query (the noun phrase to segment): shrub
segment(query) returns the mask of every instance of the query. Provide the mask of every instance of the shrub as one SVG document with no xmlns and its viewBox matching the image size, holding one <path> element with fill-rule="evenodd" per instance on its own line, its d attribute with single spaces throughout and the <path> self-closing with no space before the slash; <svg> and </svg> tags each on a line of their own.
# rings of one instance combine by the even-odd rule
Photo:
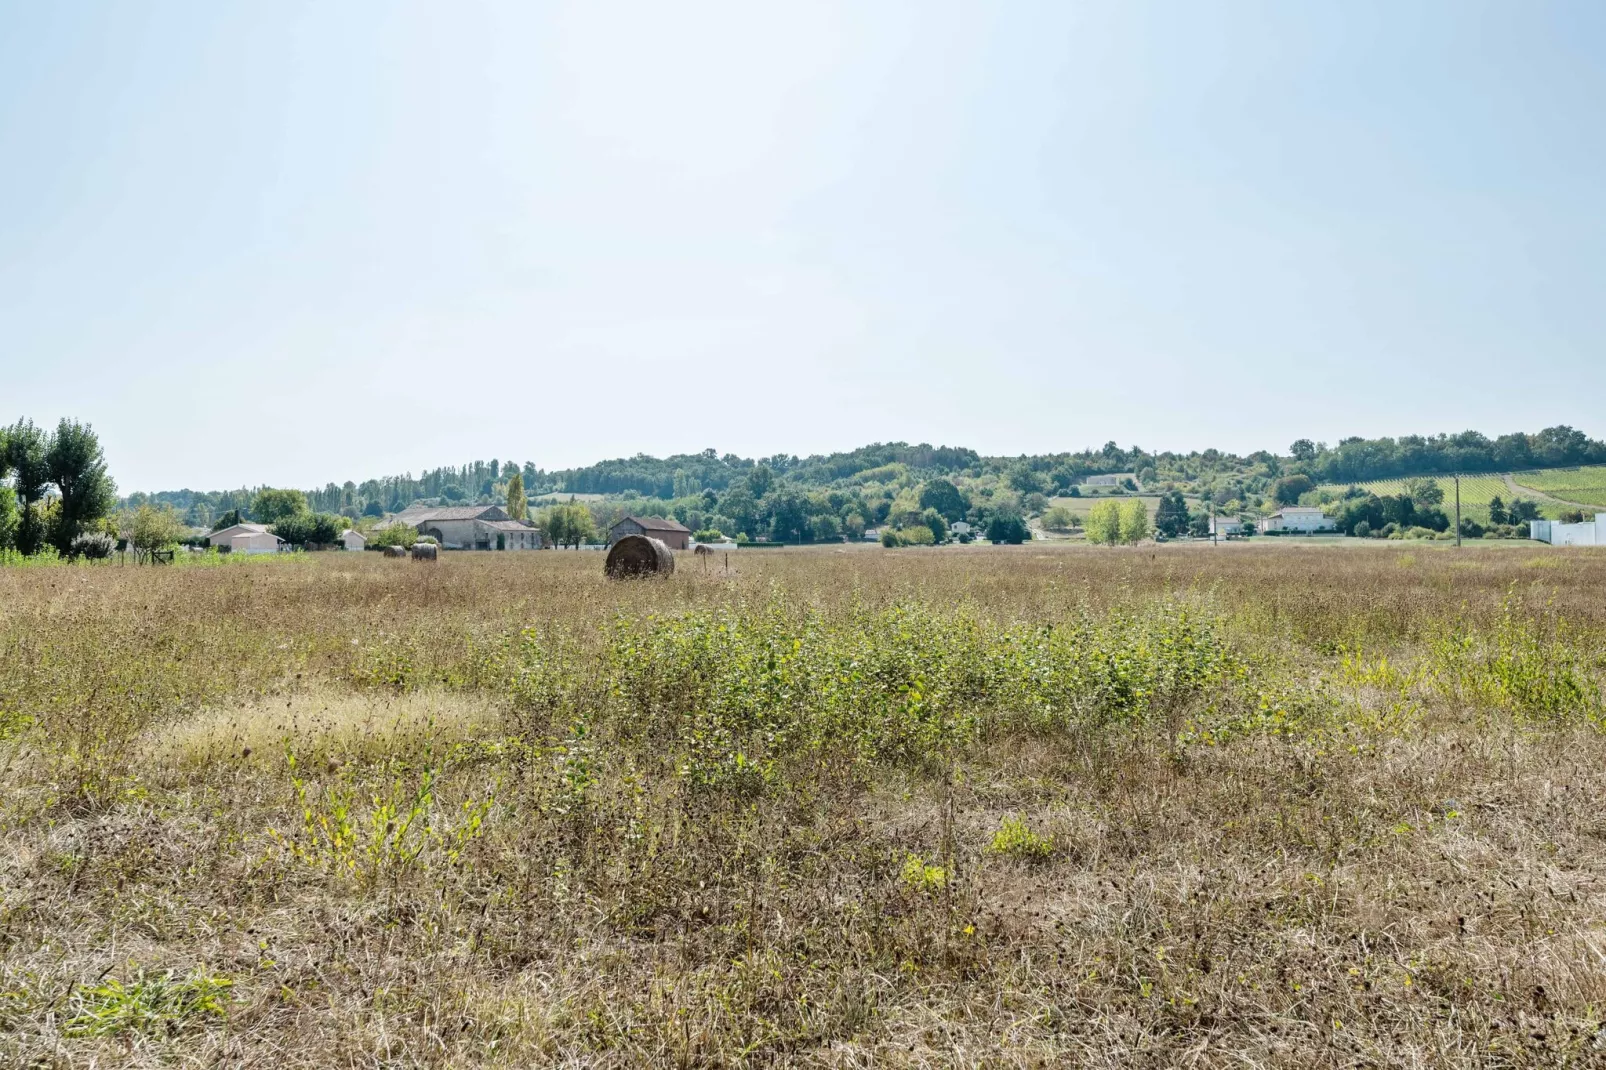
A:
<svg viewBox="0 0 1606 1070">
<path fill-rule="evenodd" d="M 75 1013 L 63 1024 L 63 1033 L 69 1037 L 105 1036 L 131 1032 L 170 1035 L 195 1020 L 225 1016 L 232 980 L 200 973 L 180 978 L 171 970 L 161 974 L 149 974 L 141 969 L 129 984 L 112 978 L 79 991 L 74 1000 Z"/>
<path fill-rule="evenodd" d="M 95 531 L 78 534 L 70 543 L 69 557 L 96 560 L 108 558 L 115 549 L 115 541 L 108 533 Z"/>
<path fill-rule="evenodd" d="M 325 513 L 316 514 L 303 512 L 284 517 L 271 527 L 273 532 L 288 543 L 295 546 L 314 545 L 331 545 L 338 540 L 342 529 L 343 519 L 337 515 Z"/>
<path fill-rule="evenodd" d="M 135 549 L 141 551 L 165 548 L 177 544 L 186 530 L 171 506 L 154 507 L 142 504 L 129 523 L 130 542 Z"/>
<path fill-rule="evenodd" d="M 412 547 L 418 540 L 419 536 L 414 528 L 404 523 L 396 523 L 388 526 L 377 531 L 367 544 L 371 547 L 377 549 L 388 546 Z"/>
<path fill-rule="evenodd" d="M 1012 510 L 1001 510 L 990 519 L 987 526 L 987 538 L 994 543 L 1011 544 L 1019 544 L 1031 538 L 1030 530 L 1020 515 Z"/>
<path fill-rule="evenodd" d="M 947 871 L 939 866 L 928 865 L 920 856 L 909 854 L 900 873 L 900 882 L 909 889 L 924 894 L 934 894 L 939 892 L 947 885 Z"/>
<path fill-rule="evenodd" d="M 1042 523 L 1045 529 L 1053 531 L 1067 531 L 1076 528 L 1076 519 L 1069 509 L 1062 506 L 1055 506 L 1050 508 L 1043 514 Z"/>
<path fill-rule="evenodd" d="M 1035 833 L 1022 818 L 1012 815 L 1005 818 L 992 840 L 989 848 L 992 853 L 1030 860 L 1040 860 L 1049 857 L 1053 851 L 1053 836 Z"/>
</svg>

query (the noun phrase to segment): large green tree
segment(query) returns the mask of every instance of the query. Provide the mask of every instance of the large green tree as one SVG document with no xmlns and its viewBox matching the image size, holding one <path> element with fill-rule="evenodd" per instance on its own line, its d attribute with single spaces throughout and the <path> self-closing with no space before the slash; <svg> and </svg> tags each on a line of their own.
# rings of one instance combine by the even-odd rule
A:
<svg viewBox="0 0 1606 1070">
<path fill-rule="evenodd" d="M 270 525 L 291 516 L 309 511 L 306 495 L 300 490 L 265 488 L 258 491 L 252 502 L 251 511 L 253 519 L 258 523 Z"/>
<path fill-rule="evenodd" d="M 55 485 L 60 495 L 60 504 L 54 515 L 50 539 L 59 553 L 67 554 L 75 537 L 111 513 L 116 506 L 116 487 L 108 474 L 105 458 L 97 437 L 89 426 L 63 419 L 49 440 L 45 455 L 45 469 L 50 482 Z"/>
<path fill-rule="evenodd" d="M 1131 499 L 1119 505 L 1119 527 L 1120 541 L 1125 544 L 1135 545 L 1151 534 L 1150 520 L 1145 503 L 1140 499 Z"/>
<path fill-rule="evenodd" d="M 11 550 L 15 545 L 15 539 L 19 519 L 15 492 L 7 485 L 0 483 L 0 551 Z M 0 473 L 2 479 L 4 473 Z"/>
<path fill-rule="evenodd" d="M 28 420 L 20 420 L 4 432 L 5 459 L 2 466 L 11 472 L 20 511 L 14 537 L 14 547 L 23 554 L 35 554 L 45 544 L 47 531 L 40 506 L 50 480 L 49 457 L 49 436 Z"/>
<path fill-rule="evenodd" d="M 995 511 L 988 522 L 986 530 L 987 539 L 996 544 L 1019 544 L 1031 538 L 1030 530 L 1019 513 L 1010 506 Z"/>
<path fill-rule="evenodd" d="M 571 546 L 575 548 L 595 537 L 596 532 L 594 519 L 586 506 L 572 500 L 568 503 L 554 506 L 547 511 L 545 518 L 546 537 L 556 546 Z"/>
<path fill-rule="evenodd" d="M 1297 504 L 1301 496 L 1315 488 L 1314 482 L 1305 474 L 1296 474 L 1278 479 L 1272 488 L 1272 495 L 1277 504 L 1288 506 Z"/>
<path fill-rule="evenodd" d="M 756 467 L 747 475 L 746 480 L 750 490 L 755 499 L 762 498 L 768 493 L 774 483 L 774 472 L 766 466 L 761 464 Z"/>
<path fill-rule="evenodd" d="M 1085 521 L 1085 531 L 1087 540 L 1093 544 L 1116 545 L 1121 539 L 1120 504 L 1112 498 L 1095 503 L 1090 510 Z"/>
<path fill-rule="evenodd" d="M 183 537 L 184 527 L 175 511 L 169 506 L 163 505 L 157 506 L 143 505 L 123 522 L 125 536 L 136 551 L 143 552 L 167 548 L 175 544 Z"/>
<path fill-rule="evenodd" d="M 935 478 L 926 482 L 921 489 L 919 497 L 919 505 L 922 510 L 934 509 L 949 523 L 963 519 L 968 508 L 966 499 L 954 483 L 944 478 Z"/>
<path fill-rule="evenodd" d="M 340 516 L 334 514 L 301 512 L 282 518 L 273 527 L 273 532 L 287 543 L 294 546 L 317 545 L 332 545 L 339 539 L 342 529 Z"/>
<path fill-rule="evenodd" d="M 1169 537 L 1176 537 L 1185 533 L 1189 525 L 1189 513 L 1186 501 L 1180 491 L 1173 490 L 1161 496 L 1155 518 L 1155 528 Z"/>
</svg>

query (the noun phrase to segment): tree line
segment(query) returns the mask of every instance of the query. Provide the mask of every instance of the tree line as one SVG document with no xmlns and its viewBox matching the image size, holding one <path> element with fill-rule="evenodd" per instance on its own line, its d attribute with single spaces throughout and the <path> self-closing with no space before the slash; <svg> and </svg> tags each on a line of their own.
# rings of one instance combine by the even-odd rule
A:
<svg viewBox="0 0 1606 1070">
<path fill-rule="evenodd" d="M 1335 448 L 1303 438 L 1290 446 L 1289 472 L 1303 472 L 1318 483 L 1362 482 L 1435 474 L 1464 474 L 1517 471 L 1528 469 L 1606 464 L 1606 442 L 1590 438 L 1582 432 L 1563 424 L 1533 433 L 1513 432 L 1493 439 L 1473 430 L 1457 434 L 1368 439 L 1356 437 L 1342 439 Z"/>
</svg>

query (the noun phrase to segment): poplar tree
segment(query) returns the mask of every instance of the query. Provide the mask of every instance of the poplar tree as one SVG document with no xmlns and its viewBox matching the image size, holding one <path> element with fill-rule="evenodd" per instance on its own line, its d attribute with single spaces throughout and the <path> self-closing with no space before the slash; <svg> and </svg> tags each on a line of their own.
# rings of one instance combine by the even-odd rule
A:
<svg viewBox="0 0 1606 1070">
<path fill-rule="evenodd" d="M 506 510 L 511 520 L 518 521 L 524 521 L 528 519 L 528 508 L 521 474 L 515 472 L 511 477 L 507 486 L 507 503 Z"/>
</svg>

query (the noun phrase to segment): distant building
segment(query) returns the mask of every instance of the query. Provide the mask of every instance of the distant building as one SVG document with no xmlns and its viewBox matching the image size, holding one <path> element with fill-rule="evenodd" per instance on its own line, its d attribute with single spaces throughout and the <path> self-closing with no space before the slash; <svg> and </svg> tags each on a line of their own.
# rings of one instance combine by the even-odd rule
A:
<svg viewBox="0 0 1606 1070">
<path fill-rule="evenodd" d="M 1257 526 L 1261 532 L 1282 532 L 1306 534 L 1337 530 L 1337 523 L 1318 507 L 1286 507 L 1280 511 L 1260 520 Z"/>
<path fill-rule="evenodd" d="M 608 541 L 610 545 L 626 535 L 636 534 L 658 539 L 666 544 L 670 549 L 685 550 L 690 548 L 691 531 L 674 520 L 655 517 L 626 516 L 614 524 L 609 530 Z"/>
<path fill-rule="evenodd" d="M 263 530 L 244 532 L 233 535 L 230 540 L 229 549 L 231 553 L 251 555 L 277 553 L 281 551 L 285 545 L 284 540 L 263 528 Z"/>
<path fill-rule="evenodd" d="M 268 526 L 252 523 L 240 523 L 211 533 L 208 537 L 209 545 L 216 548 L 221 552 L 229 552 L 233 550 L 232 541 L 238 535 L 268 534 Z"/>
<path fill-rule="evenodd" d="M 1231 517 L 1217 516 L 1211 518 L 1210 525 L 1211 534 L 1218 537 L 1233 537 L 1242 535 L 1245 530 L 1245 526 L 1241 519 Z"/>
<path fill-rule="evenodd" d="M 1083 485 L 1099 487 L 1113 487 L 1120 485 L 1120 478 L 1116 475 L 1094 475 L 1086 477 Z"/>
<path fill-rule="evenodd" d="M 347 551 L 360 551 L 366 549 L 367 538 L 353 527 L 341 533 L 341 541 Z"/>
<path fill-rule="evenodd" d="M 1594 520 L 1581 523 L 1566 524 L 1543 519 L 1530 521 L 1530 537 L 1535 540 L 1559 546 L 1606 546 L 1606 513 L 1595 514 Z"/>
<path fill-rule="evenodd" d="M 392 522 L 406 524 L 422 535 L 433 537 L 443 549 L 484 550 L 532 550 L 542 548 L 541 531 L 528 521 L 512 521 L 500 506 L 410 507 L 394 517 Z"/>
<path fill-rule="evenodd" d="M 956 536 L 970 534 L 973 530 L 971 525 L 967 522 L 963 521 L 956 521 L 951 525 L 949 530 Z"/>
</svg>

